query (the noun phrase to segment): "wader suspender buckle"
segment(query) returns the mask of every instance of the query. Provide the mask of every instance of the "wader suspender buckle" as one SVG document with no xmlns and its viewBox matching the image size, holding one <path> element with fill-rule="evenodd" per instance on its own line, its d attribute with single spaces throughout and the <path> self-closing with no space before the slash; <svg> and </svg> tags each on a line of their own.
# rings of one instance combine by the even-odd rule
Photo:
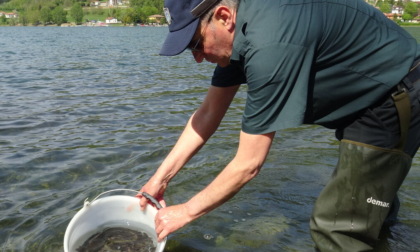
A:
<svg viewBox="0 0 420 252">
<path fill-rule="evenodd" d="M 398 84 L 397 86 L 398 90 L 396 92 L 392 93 L 392 97 L 394 101 L 398 113 L 400 124 L 400 129 L 401 137 L 399 142 L 397 146 L 396 146 L 398 150 L 403 150 L 406 142 L 407 141 L 408 133 L 411 117 L 411 107 L 409 95 L 407 90 L 402 84 Z"/>
</svg>

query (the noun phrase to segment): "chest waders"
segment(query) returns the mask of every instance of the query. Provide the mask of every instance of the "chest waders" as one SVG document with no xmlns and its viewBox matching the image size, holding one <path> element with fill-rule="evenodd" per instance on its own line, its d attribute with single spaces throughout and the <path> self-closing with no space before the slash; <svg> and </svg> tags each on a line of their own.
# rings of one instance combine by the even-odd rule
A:
<svg viewBox="0 0 420 252">
<path fill-rule="evenodd" d="M 347 128 L 343 129 L 344 134 L 339 147 L 340 153 L 338 163 L 330 180 L 321 193 L 315 204 L 310 223 L 312 237 L 318 249 L 323 252 L 330 251 L 334 252 L 343 251 L 371 251 L 374 247 L 383 224 L 391 210 L 393 201 L 397 199 L 397 192 L 410 169 L 412 159 L 418 148 L 420 125 L 419 120 L 420 108 L 418 95 L 420 83 L 416 84 L 417 91 L 413 87 L 420 73 L 410 74 L 420 71 L 417 69 L 407 76 L 397 89 L 385 103 L 380 105 L 378 109 L 360 124 L 356 126 L 357 131 L 370 130 L 378 126 L 373 124 L 371 119 L 384 115 L 385 107 L 388 113 L 392 104 L 392 111 L 396 129 L 396 140 L 391 148 L 383 148 L 369 143 L 375 142 L 354 137 L 346 138 L 346 132 Z M 407 140 L 411 142 L 407 145 L 414 146 L 409 152 L 414 154 L 407 154 L 406 148 Z M 387 138 L 383 133 L 389 129 L 381 129 L 377 135 L 383 134 L 381 138 Z M 416 75 L 414 81 L 406 81 L 409 75 Z M 415 118 L 416 126 L 410 126 L 410 121 Z M 405 86 L 410 86 L 410 95 Z M 410 99 L 416 101 L 411 105 Z M 351 124 L 347 130 L 351 131 Z M 383 125 L 382 121 L 378 125 Z"/>
</svg>

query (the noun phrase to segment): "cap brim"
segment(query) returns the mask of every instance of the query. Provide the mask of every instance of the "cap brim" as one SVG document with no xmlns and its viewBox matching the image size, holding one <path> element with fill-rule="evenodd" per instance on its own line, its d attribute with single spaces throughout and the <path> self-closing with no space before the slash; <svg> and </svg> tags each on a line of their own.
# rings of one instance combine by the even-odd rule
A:
<svg viewBox="0 0 420 252">
<path fill-rule="evenodd" d="M 197 19 L 182 29 L 180 30 L 169 32 L 161 49 L 159 54 L 163 56 L 173 56 L 177 55 L 181 53 L 185 50 L 192 39 L 195 33 L 199 23 L 199 19 Z"/>
</svg>

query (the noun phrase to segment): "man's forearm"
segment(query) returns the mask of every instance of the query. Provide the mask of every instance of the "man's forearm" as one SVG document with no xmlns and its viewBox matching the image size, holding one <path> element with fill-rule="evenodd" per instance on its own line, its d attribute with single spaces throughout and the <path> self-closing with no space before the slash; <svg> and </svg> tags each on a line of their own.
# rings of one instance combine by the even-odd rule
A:
<svg viewBox="0 0 420 252">
<path fill-rule="evenodd" d="M 155 178 L 159 180 L 164 181 L 168 183 L 176 174 L 201 148 L 206 142 L 210 136 L 214 133 L 217 128 L 219 124 L 218 123 L 213 125 L 204 121 L 206 120 L 200 117 L 199 111 L 198 111 L 192 115 L 187 124 L 183 132 L 175 145 L 171 151 L 162 163 L 155 175 Z M 196 125 L 206 125 L 206 127 L 201 127 Z M 201 120 L 201 123 L 197 123 L 197 122 Z"/>
<path fill-rule="evenodd" d="M 216 130 L 219 126 L 229 106 L 239 87 L 240 86 L 234 86 L 226 88 L 210 87 L 207 96 L 199 108 L 190 118 L 183 132 L 175 145 L 158 170 L 154 177 L 159 181 L 165 181 L 167 184 L 176 174 L 201 148 Z"/>
<path fill-rule="evenodd" d="M 189 214 L 192 219 L 195 219 L 209 212 L 224 203 L 232 197 L 247 183 L 257 175 L 261 168 L 268 153 L 274 133 L 272 133 L 265 135 L 254 136 L 241 133 L 241 143 L 237 154 L 235 157 L 217 177 L 207 187 L 192 198 L 185 204 Z"/>
</svg>

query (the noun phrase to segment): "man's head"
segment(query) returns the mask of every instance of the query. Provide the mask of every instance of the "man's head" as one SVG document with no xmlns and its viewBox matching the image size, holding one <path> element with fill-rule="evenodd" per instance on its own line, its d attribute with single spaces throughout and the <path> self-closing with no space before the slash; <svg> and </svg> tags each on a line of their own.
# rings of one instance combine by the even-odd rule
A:
<svg viewBox="0 0 420 252">
<path fill-rule="evenodd" d="M 165 0 L 165 15 L 169 24 L 169 33 L 161 49 L 160 54 L 166 56 L 173 56 L 181 53 L 187 48 L 191 49 L 197 62 L 201 62 L 204 58 L 215 63 L 220 63 L 210 55 L 205 55 L 205 45 L 209 45 L 208 49 L 213 49 L 217 46 L 221 48 L 226 45 L 226 36 L 230 34 L 231 40 L 229 46 L 231 46 L 233 40 L 234 24 L 236 14 L 236 10 L 239 0 Z"/>
</svg>

